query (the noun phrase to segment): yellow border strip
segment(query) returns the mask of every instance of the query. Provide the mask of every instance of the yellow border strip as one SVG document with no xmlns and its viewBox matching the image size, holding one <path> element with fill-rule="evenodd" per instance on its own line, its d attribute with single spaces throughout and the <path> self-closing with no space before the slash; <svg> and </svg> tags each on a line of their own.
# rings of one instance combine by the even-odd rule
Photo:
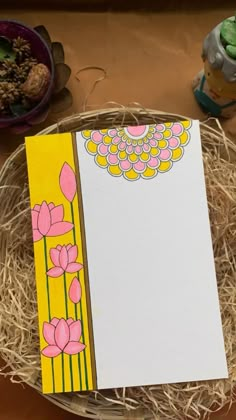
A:
<svg viewBox="0 0 236 420">
<path fill-rule="evenodd" d="M 78 172 L 78 167 L 75 161 L 77 154 L 73 149 L 73 142 L 72 135 L 67 133 L 26 138 L 26 147 L 30 192 L 31 208 L 36 208 L 38 212 L 42 211 L 42 203 L 46 202 L 47 208 L 54 206 L 64 206 L 63 222 L 70 223 L 74 222 L 75 230 L 72 229 L 58 236 L 49 236 L 50 231 L 34 243 L 35 266 L 38 304 L 39 326 L 40 346 L 41 352 L 50 345 L 48 336 L 43 333 L 44 325 L 51 324 L 53 318 L 61 319 L 72 318 L 75 322 L 75 308 L 78 317 L 82 322 L 82 334 L 79 342 L 86 345 L 86 349 L 76 354 L 71 355 L 65 353 L 66 347 L 57 355 L 53 357 L 47 357 L 41 353 L 43 393 L 66 392 L 85 390 L 91 390 L 96 388 L 96 373 L 93 338 L 86 252 L 85 236 L 83 220 L 82 200 Z M 55 265 L 50 257 L 51 249 L 55 249 L 69 244 L 78 246 L 78 256 L 75 262 L 83 265 L 82 269 L 74 273 L 65 271 L 61 276 L 55 277 L 45 274 Z M 62 192 L 59 179 L 62 168 L 66 162 L 76 175 L 78 189 L 71 205 Z M 79 279 L 82 292 L 81 300 L 76 307 L 69 297 L 70 285 L 75 276 Z M 63 320 L 59 326 L 66 326 Z M 58 337 L 59 327 L 55 327 Z M 38 217 L 35 210 L 31 213 Z M 44 230 L 40 224 L 38 230 Z M 53 216 L 50 212 L 51 221 Z M 48 329 L 52 331 L 53 327 Z"/>
</svg>

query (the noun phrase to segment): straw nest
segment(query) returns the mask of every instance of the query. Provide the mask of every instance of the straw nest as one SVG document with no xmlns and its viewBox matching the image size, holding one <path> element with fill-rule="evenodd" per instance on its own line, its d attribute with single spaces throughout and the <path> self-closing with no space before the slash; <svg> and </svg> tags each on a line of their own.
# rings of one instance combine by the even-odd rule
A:
<svg viewBox="0 0 236 420">
<path fill-rule="evenodd" d="M 236 377 L 236 264 L 235 260 L 236 248 L 236 168 L 235 164 L 236 146 L 226 137 L 218 122 L 212 120 L 201 124 L 201 132 L 210 217 L 220 302 L 229 374 L 229 379 L 214 381 L 140 387 L 97 392 L 62 394 L 47 396 L 52 402 L 73 413 L 95 419 L 111 420 L 134 419 L 196 419 L 208 417 L 209 413 L 233 402 L 233 388 Z M 39 391 L 41 387 L 41 379 L 38 334 L 37 327 L 37 311 L 31 231 L 31 223 L 25 150 L 23 144 L 7 160 L 0 173 L 0 354 L 7 364 L 2 373 L 10 376 L 13 382 L 25 382 Z M 166 114 L 158 111 L 132 108 L 112 108 L 76 115 L 44 130 L 41 134 L 86 129 L 96 129 L 114 126 L 155 123 L 166 121 L 172 121 L 186 118 L 178 115 Z"/>
</svg>

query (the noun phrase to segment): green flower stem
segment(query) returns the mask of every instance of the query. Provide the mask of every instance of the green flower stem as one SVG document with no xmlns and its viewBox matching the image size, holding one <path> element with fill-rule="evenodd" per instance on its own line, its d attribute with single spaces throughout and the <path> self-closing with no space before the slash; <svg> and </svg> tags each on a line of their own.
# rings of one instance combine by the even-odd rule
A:
<svg viewBox="0 0 236 420">
<path fill-rule="evenodd" d="M 62 351 L 61 356 L 61 360 L 62 376 L 62 392 L 65 392 L 65 385 L 64 370 L 64 354 Z"/>
<path fill-rule="evenodd" d="M 71 216 L 73 225 L 74 225 L 73 230 L 73 234 L 74 246 L 76 243 L 76 239 L 75 224 L 74 215 L 73 202 L 70 203 L 71 209 Z M 86 390 L 88 390 L 88 379 L 87 362 L 87 358 L 86 351 L 84 351 L 84 358 L 85 370 L 85 374 Z M 82 340 L 84 344 L 85 342 L 84 336 L 83 319 L 82 306 L 81 299 L 79 303 L 80 307 L 81 318 L 82 332 Z M 75 310 L 76 315 L 75 316 L 77 321 L 78 317 L 77 311 L 77 307 L 75 304 Z M 81 366 L 81 362 L 80 355 L 79 353 L 79 366 Z M 79 271 L 77 274 L 78 281 L 80 277 Z"/>
<path fill-rule="evenodd" d="M 73 375 L 73 371 L 72 360 L 72 355 L 70 355 L 69 358 L 70 368 L 70 372 L 71 386 L 71 390 L 74 391 Z"/>
<path fill-rule="evenodd" d="M 73 204 L 72 202 L 70 203 L 71 209 L 71 216 L 73 225 L 74 225 L 73 230 L 73 234 L 74 246 L 76 243 L 76 237 L 75 230 L 75 226 L 74 213 Z"/>
<path fill-rule="evenodd" d="M 66 280 L 66 276 L 65 271 L 63 276 L 64 280 L 64 292 L 65 304 L 65 308 L 66 318 L 67 320 L 69 316 L 68 313 L 68 309 L 67 294 L 67 289 Z"/>
<path fill-rule="evenodd" d="M 63 279 L 64 277 L 64 289 L 65 307 L 66 319 L 70 318 L 69 317 L 68 307 L 67 294 L 66 274 L 64 271 Z M 70 354 L 69 356 L 70 374 L 71 386 L 71 390 L 74 391 L 73 376 L 72 356 Z"/>
<path fill-rule="evenodd" d="M 80 390 L 82 390 L 82 379 L 81 364 L 80 353 L 78 353 L 78 360 L 79 374 L 79 378 Z M 78 320 L 77 308 L 77 304 L 74 304 L 75 312 L 75 320 Z"/>
<path fill-rule="evenodd" d="M 45 262 L 46 280 L 47 297 L 48 309 L 48 315 L 49 323 L 51 320 L 51 315 L 50 298 L 49 281 L 49 277 L 47 274 L 48 270 L 47 255 L 47 243 L 45 235 L 43 238 L 44 242 L 44 256 Z M 52 383 L 53 393 L 55 393 L 55 386 L 54 367 L 54 360 L 55 359 L 51 358 L 51 362 L 52 378 Z"/>
<path fill-rule="evenodd" d="M 53 392 L 54 394 L 55 392 L 55 384 L 54 369 L 54 358 L 51 358 L 51 363 L 52 377 Z"/>
<path fill-rule="evenodd" d="M 46 278 L 46 283 L 47 295 L 48 309 L 48 313 L 49 323 L 51 320 L 51 316 L 50 299 L 49 282 L 49 278 L 47 272 L 48 272 L 47 255 L 47 245 L 46 238 L 44 235 L 44 254 L 45 260 Z"/>
<path fill-rule="evenodd" d="M 84 349 L 83 355 L 84 353 L 85 369 L 85 376 L 86 388 L 88 391 L 88 376 L 87 367 L 86 356 L 86 352 Z M 83 326 L 83 319 L 82 306 L 81 299 L 79 303 L 80 307 L 81 320 L 82 328 L 82 341 L 84 345 L 85 343 L 84 333 Z M 78 275 L 79 277 L 79 272 Z"/>
</svg>

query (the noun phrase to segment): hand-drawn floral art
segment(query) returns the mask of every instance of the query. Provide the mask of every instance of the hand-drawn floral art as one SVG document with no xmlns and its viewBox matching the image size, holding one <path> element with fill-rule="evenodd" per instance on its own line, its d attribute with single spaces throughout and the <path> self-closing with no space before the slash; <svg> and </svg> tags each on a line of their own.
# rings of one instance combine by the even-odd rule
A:
<svg viewBox="0 0 236 420">
<path fill-rule="evenodd" d="M 76 179 L 75 174 L 73 170 L 70 165 L 66 162 L 65 162 L 61 170 L 60 177 L 59 175 L 59 180 L 60 188 L 63 194 L 68 201 L 71 202 L 73 201 L 76 194 L 76 187 L 77 189 L 76 183 Z"/>
<path fill-rule="evenodd" d="M 72 230 L 74 226 L 72 223 L 63 220 L 64 218 L 64 209 L 63 205 L 55 206 L 52 202 L 48 204 L 44 200 L 41 205 L 36 204 L 31 211 L 33 232 L 33 241 L 36 242 L 40 240 L 44 237 L 53 237 L 62 235 Z"/>
<path fill-rule="evenodd" d="M 44 357 L 50 358 L 50 365 L 52 385 L 51 389 L 54 394 L 58 385 L 56 372 L 61 369 L 61 391 L 65 392 L 66 387 L 65 366 L 65 362 L 69 360 L 69 373 L 66 374 L 70 381 L 70 390 L 74 392 L 74 376 L 77 375 L 79 381 L 78 390 L 89 389 L 89 384 L 88 367 L 90 362 L 89 355 L 86 350 L 84 327 L 83 313 L 83 309 L 87 310 L 85 300 L 82 307 L 81 297 L 82 295 L 82 289 L 80 281 L 80 272 L 83 268 L 83 263 L 77 262 L 78 254 L 78 248 L 76 238 L 75 215 L 74 209 L 78 212 L 78 205 L 75 200 L 77 192 L 76 177 L 75 172 L 68 162 L 64 162 L 59 173 L 59 186 L 62 193 L 67 201 L 71 216 L 69 221 L 64 221 L 64 205 L 66 208 L 67 203 L 56 206 L 53 202 L 48 203 L 45 199 L 41 204 L 36 204 L 31 211 L 32 216 L 33 234 L 34 243 L 42 239 L 42 247 L 41 251 L 44 258 L 45 274 L 45 294 L 47 305 L 48 316 L 43 325 L 42 330 L 43 336 L 48 346 L 43 348 L 41 352 Z M 64 304 L 62 308 L 59 305 L 56 314 L 64 317 L 59 319 L 51 316 L 52 312 L 51 298 L 53 291 L 50 284 L 53 281 L 49 278 L 55 278 L 60 277 L 61 292 L 64 297 Z M 50 248 L 50 237 L 61 236 L 71 231 L 72 244 L 60 245 Z M 54 364 L 54 358 L 61 354 L 61 367 Z M 78 370 L 73 368 L 73 361 L 77 361 Z M 49 255 L 53 266 L 49 267 L 48 263 Z M 71 280 L 70 273 L 76 273 L 76 276 Z M 83 371 L 84 369 L 85 385 L 82 380 Z M 74 315 L 74 319 L 69 317 L 73 310 Z M 70 278 L 70 285 L 68 289 L 68 281 Z M 70 355 L 67 360 L 65 354 Z"/>
<path fill-rule="evenodd" d="M 47 275 L 51 277 L 59 277 L 66 272 L 67 273 L 72 273 L 79 272 L 84 266 L 80 263 L 76 262 L 78 255 L 78 246 L 69 244 L 64 246 L 59 245 L 55 248 L 50 248 L 50 257 L 52 262 L 55 266 L 48 270 Z"/>
<path fill-rule="evenodd" d="M 129 181 L 137 180 L 141 178 L 146 179 L 150 179 L 156 177 L 158 173 L 164 173 L 168 171 L 172 168 L 174 162 L 178 161 L 183 157 L 184 151 L 184 147 L 189 143 L 190 137 L 189 129 L 191 126 L 191 121 L 185 121 L 183 122 L 169 123 L 153 125 L 132 126 L 124 128 L 107 129 L 95 131 L 91 130 L 86 130 L 82 132 L 82 136 L 86 139 L 85 147 L 89 154 L 93 155 L 96 163 L 99 167 L 104 168 L 113 176 L 118 177 L 122 176 Z"/>
<path fill-rule="evenodd" d="M 69 318 L 66 320 L 63 318 L 59 319 L 54 317 L 50 322 L 44 322 L 43 327 L 43 335 L 45 340 L 48 344 L 42 351 L 43 355 L 50 358 L 55 357 L 62 353 L 67 353 L 65 354 L 72 355 L 77 354 L 84 350 L 86 346 L 82 343 L 80 341 L 82 333 L 81 325 L 81 321 L 79 320 L 74 321 L 73 318 Z"/>
<path fill-rule="evenodd" d="M 72 303 L 77 304 L 80 302 L 81 298 L 82 290 L 81 291 L 81 286 L 80 282 L 77 277 L 74 277 L 74 278 L 71 283 L 69 290 L 69 297 Z"/>
</svg>

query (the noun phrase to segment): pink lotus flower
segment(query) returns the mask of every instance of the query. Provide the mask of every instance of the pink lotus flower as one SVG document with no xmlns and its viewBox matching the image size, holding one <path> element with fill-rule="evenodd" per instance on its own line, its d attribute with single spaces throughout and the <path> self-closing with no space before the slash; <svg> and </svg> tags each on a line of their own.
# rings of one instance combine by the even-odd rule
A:
<svg viewBox="0 0 236 420">
<path fill-rule="evenodd" d="M 72 202 L 75 196 L 76 192 L 76 179 L 75 174 L 73 170 L 69 164 L 65 162 L 62 168 L 60 175 L 59 181 L 61 190 L 66 199 L 70 202 Z"/>
<path fill-rule="evenodd" d="M 59 277 L 65 272 L 70 273 L 74 273 L 80 271 L 83 267 L 82 263 L 77 263 L 76 260 L 78 256 L 78 249 L 77 245 L 72 246 L 71 244 L 63 246 L 59 245 L 55 248 L 50 248 L 50 256 L 51 260 L 54 265 L 47 273 L 50 277 Z"/>
<path fill-rule="evenodd" d="M 66 320 L 63 318 L 59 319 L 57 318 L 53 318 L 50 323 L 44 321 L 43 328 L 43 334 L 45 341 L 49 344 L 42 351 L 43 355 L 50 358 L 55 357 L 62 353 L 62 352 L 71 355 L 77 354 L 84 350 L 86 346 L 82 343 L 79 342 L 82 333 L 81 322 L 80 320 L 74 321 L 72 317 Z"/>
<path fill-rule="evenodd" d="M 81 290 L 81 286 L 79 281 L 77 277 L 75 277 L 72 281 L 69 290 L 69 297 L 71 301 L 75 304 L 79 303 L 81 299 L 81 295 L 82 291 Z"/>
<path fill-rule="evenodd" d="M 52 237 L 62 235 L 72 230 L 74 226 L 73 224 L 69 222 L 63 221 L 64 215 L 64 209 L 63 205 L 56 206 L 52 203 L 47 204 L 44 200 L 41 205 L 36 204 L 31 211 L 33 231 L 33 240 L 34 242 L 38 241 L 42 239 L 42 237 L 47 236 Z"/>
</svg>

